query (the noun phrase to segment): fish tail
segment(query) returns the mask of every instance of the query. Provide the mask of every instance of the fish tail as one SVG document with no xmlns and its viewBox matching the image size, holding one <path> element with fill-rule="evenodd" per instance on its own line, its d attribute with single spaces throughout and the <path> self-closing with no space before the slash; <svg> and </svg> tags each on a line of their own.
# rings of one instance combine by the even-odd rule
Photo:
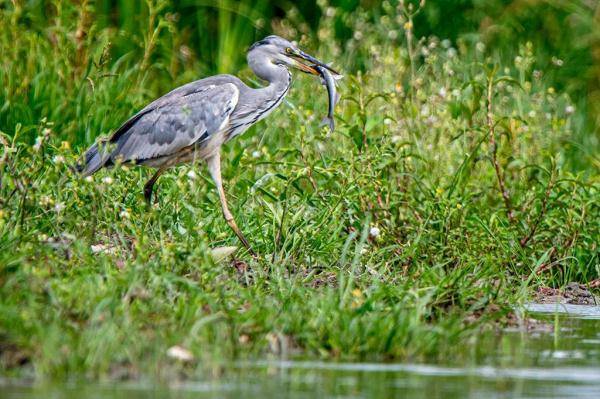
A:
<svg viewBox="0 0 600 399">
<path fill-rule="evenodd" d="M 335 128 L 335 123 L 334 119 L 329 117 L 324 117 L 326 118 L 323 118 L 319 126 L 320 127 L 327 125 L 329 126 L 330 132 L 333 132 Z"/>
</svg>

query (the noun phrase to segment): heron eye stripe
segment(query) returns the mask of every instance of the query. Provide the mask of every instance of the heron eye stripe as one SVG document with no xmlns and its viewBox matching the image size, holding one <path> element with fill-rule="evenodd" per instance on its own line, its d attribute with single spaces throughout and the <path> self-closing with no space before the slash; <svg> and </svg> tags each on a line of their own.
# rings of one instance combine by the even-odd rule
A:
<svg viewBox="0 0 600 399">
<path fill-rule="evenodd" d="M 257 47 L 264 45 L 269 44 L 269 41 L 265 39 L 259 41 L 254 43 L 254 44 L 250 46 L 249 50 L 251 50 Z"/>
</svg>

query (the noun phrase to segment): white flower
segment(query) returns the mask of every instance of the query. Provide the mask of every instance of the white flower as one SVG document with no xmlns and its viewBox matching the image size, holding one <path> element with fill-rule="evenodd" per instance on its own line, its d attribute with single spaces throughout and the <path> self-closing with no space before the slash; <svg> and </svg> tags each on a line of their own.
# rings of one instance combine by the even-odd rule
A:
<svg viewBox="0 0 600 399">
<path fill-rule="evenodd" d="M 355 31 L 353 36 L 355 40 L 360 41 L 363 37 L 363 36 L 362 32 L 357 30 L 358 31 Z"/>
<path fill-rule="evenodd" d="M 90 183 L 93 182 L 93 178 L 90 174 L 90 176 L 85 177 L 84 181 L 85 179 L 85 181 Z"/>
<path fill-rule="evenodd" d="M 451 47 L 446 52 L 447 56 L 450 58 L 454 58 L 457 54 L 457 50 L 455 48 Z"/>
<path fill-rule="evenodd" d="M 187 349 L 177 345 L 170 347 L 167 351 L 167 356 L 171 358 L 185 362 L 188 362 L 193 360 L 194 358 L 193 354 L 188 350 Z"/>
<path fill-rule="evenodd" d="M 388 38 L 392 40 L 395 40 L 398 36 L 398 32 L 395 30 L 390 30 L 388 33 Z"/>
<path fill-rule="evenodd" d="M 61 164 L 65 163 L 65 159 L 64 156 L 60 155 L 57 155 L 53 157 L 53 162 L 56 164 Z"/>
<path fill-rule="evenodd" d="M 445 98 L 447 94 L 447 92 L 445 88 L 443 86 L 441 89 L 440 87 L 439 93 L 438 93 L 441 98 Z"/>
<path fill-rule="evenodd" d="M 40 149 L 43 141 L 43 137 L 41 136 L 37 136 L 39 137 L 36 137 L 35 143 L 32 148 L 34 149 L 34 151 L 38 152 Z"/>
<path fill-rule="evenodd" d="M 263 154 L 260 151 L 256 150 L 252 152 L 252 157 L 254 158 L 258 158 Z"/>
<path fill-rule="evenodd" d="M 326 16 L 330 18 L 335 16 L 336 11 L 334 7 L 327 7 L 326 10 Z"/>
<path fill-rule="evenodd" d="M 448 48 L 451 46 L 451 41 L 447 39 L 443 39 L 441 43 L 442 47 L 447 49 Z"/>
<path fill-rule="evenodd" d="M 459 97 L 461 93 L 462 92 L 458 89 L 453 89 L 452 91 L 452 95 L 455 97 Z"/>
<path fill-rule="evenodd" d="M 124 210 L 120 212 L 119 216 L 124 219 L 129 219 L 130 217 L 130 212 L 129 214 L 128 210 Z"/>
<path fill-rule="evenodd" d="M 486 47 L 484 43 L 480 42 L 479 41 L 476 45 L 476 50 L 480 52 L 484 52 Z"/>
<path fill-rule="evenodd" d="M 391 142 L 393 143 L 397 143 L 401 141 L 402 137 L 399 135 L 395 135 L 391 137 Z"/>
<path fill-rule="evenodd" d="M 528 113 L 528 116 L 531 118 L 535 118 L 537 115 L 536 111 L 532 110 Z"/>
<path fill-rule="evenodd" d="M 383 122 L 384 122 L 385 125 L 390 125 L 392 123 L 392 119 L 388 118 L 385 118 Z"/>
<path fill-rule="evenodd" d="M 565 107 L 565 113 L 569 115 L 574 113 L 575 111 L 575 107 L 573 105 L 569 105 Z"/>
<path fill-rule="evenodd" d="M 63 203 L 59 202 L 57 202 L 54 207 L 55 212 L 60 213 L 65 207 L 65 205 Z"/>
<path fill-rule="evenodd" d="M 377 238 L 380 234 L 380 230 L 378 227 L 374 226 L 370 228 L 369 233 L 370 237 L 375 238 Z"/>
<path fill-rule="evenodd" d="M 562 67 L 564 63 L 564 61 L 563 60 L 556 57 L 552 57 L 552 62 L 555 66 L 560 67 Z"/>
<path fill-rule="evenodd" d="M 105 176 L 107 177 L 102 178 L 102 182 L 107 185 L 109 185 L 113 183 L 113 181 L 112 177 L 109 176 Z"/>
<path fill-rule="evenodd" d="M 193 169 L 191 169 L 186 173 L 187 177 L 193 180 L 195 180 L 197 177 L 197 175 Z"/>
</svg>

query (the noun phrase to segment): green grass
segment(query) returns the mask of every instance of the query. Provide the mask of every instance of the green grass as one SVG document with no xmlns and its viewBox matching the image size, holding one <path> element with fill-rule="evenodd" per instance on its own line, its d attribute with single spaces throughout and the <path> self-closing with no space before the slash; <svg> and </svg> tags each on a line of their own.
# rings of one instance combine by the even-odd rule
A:
<svg viewBox="0 0 600 399">
<path fill-rule="evenodd" d="M 342 83 L 337 132 L 329 136 L 317 126 L 326 112 L 326 90 L 313 78 L 298 76 L 286 103 L 256 127 L 224 148 L 224 177 L 232 211 L 260 257 L 256 261 L 240 250 L 233 261 L 213 261 L 210 248 L 239 244 L 221 216 L 215 189 L 202 165 L 179 167 L 162 176 L 158 186 L 159 205 L 145 209 L 141 189 L 151 172 L 140 168 L 104 170 L 87 181 L 69 169 L 97 136 L 107 135 L 147 102 L 179 84 L 196 79 L 200 61 L 174 48 L 183 40 L 173 29 L 164 29 L 153 39 L 156 27 L 170 24 L 159 11 L 132 52 L 112 60 L 108 44 L 124 33 L 87 24 L 88 34 L 78 39 L 77 28 L 86 17 L 69 5 L 47 26 L 28 30 L 25 18 L 11 7 L 0 9 L 0 24 L 15 28 L 0 32 L 0 140 L 0 366 L 3 374 L 55 378 L 77 375 L 93 379 L 146 375 L 169 379 L 170 369 L 190 374 L 232 359 L 277 356 L 303 356 L 329 359 L 414 360 L 467 356 L 454 350 L 456 344 L 500 323 L 513 305 L 528 298 L 538 286 L 560 286 L 570 281 L 588 282 L 600 277 L 597 240 L 600 235 L 598 156 L 582 150 L 578 162 L 589 167 L 576 173 L 570 169 L 574 133 L 585 115 L 570 110 L 571 101 L 530 69 L 536 50 L 523 44 L 521 63 L 488 57 L 473 46 L 463 46 L 457 54 L 435 39 L 414 43 L 412 58 L 405 48 L 387 40 L 386 25 L 363 25 L 360 13 L 347 18 L 363 36 L 340 47 L 327 39 L 328 18 L 323 17 L 322 45 L 302 43 L 312 53 L 335 61 L 342 71 L 353 55 L 368 48 L 371 56 L 366 73 L 348 74 Z M 165 355 L 173 344 L 188 348 L 197 359 L 190 365 L 179 364 Z M 376 238 L 370 232 L 374 226 L 381 231 Z M 240 76 L 253 79 L 246 68 Z"/>
</svg>

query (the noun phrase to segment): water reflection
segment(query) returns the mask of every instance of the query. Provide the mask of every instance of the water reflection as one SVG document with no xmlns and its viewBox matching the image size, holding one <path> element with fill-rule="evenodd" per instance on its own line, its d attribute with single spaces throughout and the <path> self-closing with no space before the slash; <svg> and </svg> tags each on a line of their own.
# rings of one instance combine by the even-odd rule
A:
<svg viewBox="0 0 600 399">
<path fill-rule="evenodd" d="M 0 398 L 56 398 L 129 399 L 148 398 L 388 398 L 568 398 L 600 398 L 600 308 L 572 305 L 528 304 L 523 311 L 537 314 L 549 328 L 535 332 L 513 330 L 502 333 L 483 334 L 478 340 L 463 348 L 466 356 L 449 360 L 444 364 L 335 363 L 314 361 L 286 361 L 268 360 L 232 364 L 221 380 L 181 382 L 167 388 L 139 382 L 126 384 L 41 386 L 16 385 L 14 381 L 0 381 Z"/>
</svg>

